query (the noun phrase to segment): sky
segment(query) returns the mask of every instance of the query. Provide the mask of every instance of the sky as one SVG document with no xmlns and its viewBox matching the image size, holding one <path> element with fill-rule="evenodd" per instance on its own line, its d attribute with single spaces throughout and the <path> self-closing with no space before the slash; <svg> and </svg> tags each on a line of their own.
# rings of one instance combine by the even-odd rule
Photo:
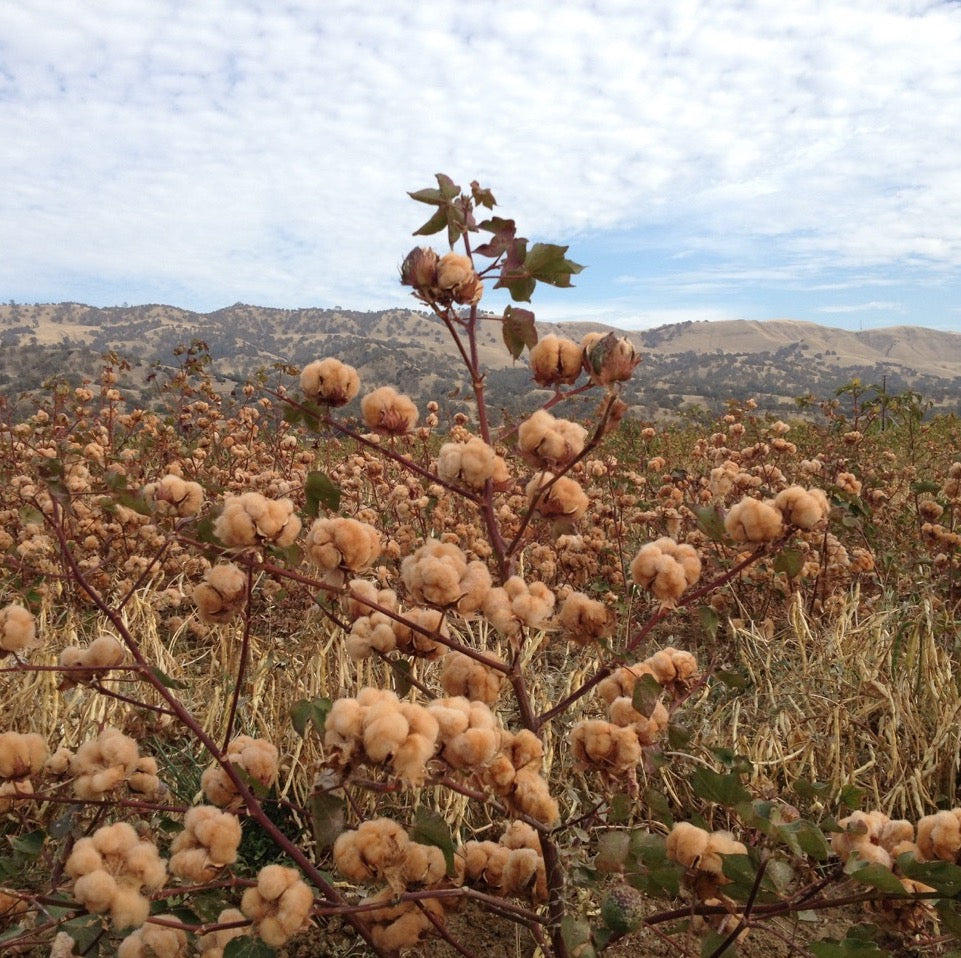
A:
<svg viewBox="0 0 961 958">
<path fill-rule="evenodd" d="M 407 196 L 446 174 L 466 190 L 474 179 L 497 197 L 496 215 L 511 218 L 530 241 L 568 245 L 568 257 L 585 267 L 569 290 L 537 285 L 530 307 L 543 321 L 590 320 L 635 330 L 688 320 L 792 318 L 853 330 L 906 324 L 961 332 L 961 1 L 955 0 L 421 0 L 95 0 L 0 0 L 0 302 L 164 303 L 204 312 L 232 304 L 372 310 L 419 305 L 399 283 L 399 264 L 414 245 L 447 251 L 445 235 L 413 236 L 432 210 Z M 489 284 L 481 306 L 499 313 L 510 300 Z"/>
</svg>

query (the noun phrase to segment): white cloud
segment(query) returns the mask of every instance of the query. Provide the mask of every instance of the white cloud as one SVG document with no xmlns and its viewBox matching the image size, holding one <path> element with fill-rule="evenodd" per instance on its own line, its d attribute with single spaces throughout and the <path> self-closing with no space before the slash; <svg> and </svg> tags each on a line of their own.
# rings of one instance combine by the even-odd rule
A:
<svg viewBox="0 0 961 958">
<path fill-rule="evenodd" d="M 903 311 L 903 304 L 898 302 L 888 301 L 874 301 L 870 302 L 855 304 L 833 305 L 819 307 L 818 311 L 822 313 L 837 314 L 856 313 L 860 312 L 881 311 L 887 312 L 896 311 Z"/>
<path fill-rule="evenodd" d="M 770 281 L 768 251 L 779 250 L 778 269 L 815 283 L 822 268 L 961 267 L 961 197 L 955 185 L 961 154 L 952 105 L 961 93 L 961 7 L 899 0 L 841 0 L 826 7 L 817 0 L 669 0 L 593 3 L 589 0 L 403 4 L 333 0 L 276 5 L 246 0 L 108 0 L 69 6 L 55 0 L 0 0 L 0 183 L 0 289 L 45 291 L 62 277 L 95 276 L 119 286 L 173 289 L 190 305 L 215 306 L 239 299 L 278 305 L 325 303 L 379 307 L 403 301 L 395 271 L 428 209 L 411 203 L 404 193 L 430 184 L 437 170 L 490 186 L 527 236 L 550 240 L 638 227 L 677 238 L 682 247 L 722 256 L 730 267 L 709 276 L 672 277 L 661 285 L 688 294 L 745 287 L 755 277 Z"/>
</svg>

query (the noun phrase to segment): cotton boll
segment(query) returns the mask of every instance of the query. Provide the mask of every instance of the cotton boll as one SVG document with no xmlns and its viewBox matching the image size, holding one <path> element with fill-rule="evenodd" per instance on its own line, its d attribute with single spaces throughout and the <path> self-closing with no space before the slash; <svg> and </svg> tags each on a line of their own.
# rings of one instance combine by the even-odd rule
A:
<svg viewBox="0 0 961 958">
<path fill-rule="evenodd" d="M 634 346 L 627 337 L 617 337 L 614 333 L 602 334 L 589 334 L 582 339 L 583 356 L 583 366 L 593 383 L 602 386 L 610 386 L 614 383 L 627 381 L 631 376 L 634 369 L 641 359 Z"/>
<path fill-rule="evenodd" d="M 445 879 L 446 875 L 446 864 L 443 851 L 438 847 L 409 842 L 405 849 L 401 876 L 405 888 L 414 885 L 425 887 L 433 887 Z"/>
<path fill-rule="evenodd" d="M 575 522 L 585 516 L 589 503 L 587 495 L 577 481 L 567 476 L 556 478 L 549 472 L 541 472 L 536 474 L 526 487 L 526 491 L 529 501 L 534 502 L 538 493 L 544 489 L 536 499 L 535 508 L 540 515 L 552 519 L 565 519 L 571 522 Z"/>
<path fill-rule="evenodd" d="M 411 608 L 403 613 L 402 621 L 391 620 L 397 648 L 404 653 L 429 660 L 434 660 L 446 654 L 447 646 L 431 637 L 429 633 L 435 633 L 439 636 L 448 637 L 449 631 L 443 613 L 434 609 Z"/>
<path fill-rule="evenodd" d="M 358 572 L 368 568 L 380 555 L 382 544 L 379 532 L 373 526 L 355 519 L 338 517 L 330 518 L 321 517 L 314 521 L 306 535 L 305 550 L 307 559 L 323 571 L 340 569 Z"/>
<path fill-rule="evenodd" d="M 280 547 L 291 545 L 301 530 L 301 520 L 293 513 L 294 505 L 289 499 L 271 500 L 256 492 L 248 492 L 238 495 L 225 497 L 223 508 L 214 525 L 214 533 L 227 547 L 245 547 L 258 545 L 264 541 Z"/>
<path fill-rule="evenodd" d="M 137 891 L 132 888 L 119 885 L 110 903 L 109 910 L 112 925 L 116 928 L 136 927 L 142 925 L 149 916 L 149 901 Z"/>
<path fill-rule="evenodd" d="M 519 811 L 547 825 L 552 825 L 560 820 L 559 803 L 550 795 L 547 783 L 538 771 L 520 768 L 515 777 L 513 790 L 507 801 Z"/>
<path fill-rule="evenodd" d="M 354 744 L 362 738 L 364 710 L 356 699 L 346 698 L 335 700 L 325 720 L 324 733 L 324 748 L 342 751 L 348 759 Z"/>
<path fill-rule="evenodd" d="M 336 359 L 328 357 L 308 364 L 303 368 L 300 378 L 301 389 L 307 399 L 332 407 L 339 407 L 347 404 L 358 394 L 360 385 L 359 376 L 355 368 Z"/>
<path fill-rule="evenodd" d="M 572 384 L 579 378 L 582 367 L 583 350 L 579 344 L 570 339 L 549 334 L 540 339 L 530 351 L 529 357 L 533 378 L 538 385 L 555 387 Z"/>
<path fill-rule="evenodd" d="M 746 497 L 731 507 L 725 518 L 725 529 L 729 536 L 736 542 L 760 543 L 771 542 L 782 533 L 782 517 L 780 511 L 769 503 Z"/>
<path fill-rule="evenodd" d="M 488 480 L 503 479 L 500 467 L 505 465 L 492 447 L 478 437 L 472 437 L 465 442 L 450 442 L 443 444 L 439 452 L 436 466 L 438 476 L 447 482 L 460 483 L 470 489 L 477 490 L 483 489 Z"/>
<path fill-rule="evenodd" d="M 13 602 L 0 610 L 0 659 L 7 653 L 19 653 L 39 645 L 36 635 L 36 626 L 34 616 L 23 606 Z"/>
<path fill-rule="evenodd" d="M 786 523 L 807 531 L 817 528 L 828 515 L 830 507 L 826 494 L 818 488 L 807 490 L 799 486 L 789 486 L 778 493 L 774 500 L 774 506 L 779 509 Z"/>
<path fill-rule="evenodd" d="M 496 701 L 504 681 L 504 675 L 460 652 L 452 651 L 443 657 L 439 678 L 440 684 L 448 696 L 463 696 L 470 700 L 479 701 L 492 704 Z"/>
<path fill-rule="evenodd" d="M 744 844 L 734 839 L 732 833 L 725 831 L 715 831 L 710 834 L 706 848 L 698 864 L 698 868 L 713 875 L 720 884 L 726 884 L 730 880 L 723 876 L 723 855 L 745 855 L 747 850 Z"/>
<path fill-rule="evenodd" d="M 361 402 L 361 410 L 364 421 L 371 430 L 390 436 L 399 436 L 411 431 L 416 424 L 419 415 L 416 407 L 409 397 L 399 393 L 391 386 L 384 386 L 365 395 Z"/>
<path fill-rule="evenodd" d="M 223 958 L 223 953 L 227 944 L 235 938 L 245 935 L 247 930 L 243 927 L 236 927 L 212 930 L 198 939 L 198 946 L 200 950 L 200 958 Z M 221 911 L 217 919 L 217 924 L 232 924 L 246 919 L 239 909 L 229 908 Z"/>
<path fill-rule="evenodd" d="M 187 941 L 186 933 L 178 928 L 158 924 L 146 923 L 120 942 L 117 952 L 117 958 L 181 958 L 186 955 Z M 157 918 L 173 921 L 178 921 L 175 915 L 162 915 Z"/>
<path fill-rule="evenodd" d="M 241 912 L 252 920 L 253 930 L 270 947 L 280 947 L 305 924 L 313 904 L 313 897 L 296 870 L 278 865 L 267 865 L 259 872 L 256 886 L 246 889 L 241 899 Z"/>
<path fill-rule="evenodd" d="M 5 732 L 0 734 L 0 779 L 21 779 L 39 773 L 47 760 L 49 753 L 45 739 L 37 733 L 27 733 Z"/>
<path fill-rule="evenodd" d="M 409 734 L 409 724 L 395 703 L 383 702 L 369 708 L 363 720 L 363 739 L 365 752 L 370 761 L 380 763 L 388 761 L 394 756 Z"/>
<path fill-rule="evenodd" d="M 668 537 L 663 537 L 642 547 L 631 562 L 630 570 L 633 579 L 637 584 L 650 589 L 661 602 L 662 606 L 673 607 L 686 589 L 698 581 L 701 571 L 701 562 L 695 549 L 688 544 L 680 544 Z"/>
<path fill-rule="evenodd" d="M 114 636 L 104 635 L 94 640 L 87 649 L 83 661 L 84 666 L 107 669 L 120 665 L 125 659 L 125 649 Z"/>
<path fill-rule="evenodd" d="M 193 601 L 197 606 L 202 621 L 210 623 L 219 623 L 228 621 L 241 611 L 247 599 L 247 577 L 244 571 L 233 563 L 222 563 L 212 567 L 205 575 L 204 581 L 195 587 L 192 594 Z"/>
<path fill-rule="evenodd" d="M 708 849 L 709 841 L 709 833 L 705 830 L 687 822 L 679 822 L 674 825 L 665 842 L 665 852 L 668 858 L 688 868 L 697 867 Z"/>
<path fill-rule="evenodd" d="M 518 450 L 525 462 L 537 468 L 556 468 L 569 462 L 583 451 L 587 437 L 587 429 L 572 421 L 555 419 L 547 410 L 537 410 L 528 419 L 521 423 L 518 429 Z"/>
<path fill-rule="evenodd" d="M 581 645 L 586 645 L 612 635 L 615 623 L 615 615 L 602 602 L 592 599 L 583 592 L 573 591 L 568 594 L 564 600 L 557 618 L 557 623 L 569 640 Z"/>
<path fill-rule="evenodd" d="M 461 595 L 455 606 L 456 611 L 463 617 L 469 617 L 481 609 L 486 598 L 492 587 L 492 580 L 490 572 L 486 565 L 478 560 L 472 560 L 467 564 L 459 584 Z"/>
<path fill-rule="evenodd" d="M 351 661 L 360 661 L 369 657 L 373 651 L 385 654 L 397 648 L 397 641 L 395 633 L 395 621 L 382 613 L 374 613 L 368 616 L 359 617 L 352 624 L 346 642 L 346 650 Z"/>
<path fill-rule="evenodd" d="M 575 761 L 581 768 L 598 767 L 615 775 L 629 773 L 636 768 L 642 757 L 642 749 L 636 733 L 629 727 L 622 728 L 612 723 L 601 720 L 586 720 L 576 724 L 571 731 L 572 748 Z"/>
<path fill-rule="evenodd" d="M 364 579 L 356 578 L 348 581 L 346 592 L 343 598 L 343 603 L 346 615 L 352 621 L 363 616 L 373 615 L 374 611 L 369 603 L 373 603 L 391 611 L 396 611 L 398 604 L 396 592 L 390 589 L 380 589 L 376 583 Z"/>
<path fill-rule="evenodd" d="M 473 304 L 480 301 L 483 290 L 483 285 L 474 269 L 470 258 L 461 254 L 450 252 L 440 258 L 437 266 L 436 285 L 442 294 L 446 292 L 459 304 Z"/>
<path fill-rule="evenodd" d="M 158 512 L 162 515 L 173 515 L 181 517 L 189 517 L 198 515 L 204 502 L 204 489 L 198 482 L 186 480 L 175 474 L 167 474 L 158 481 L 143 486 L 143 493 L 146 500 L 156 505 Z"/>
<path fill-rule="evenodd" d="M 115 880 L 105 869 L 99 868 L 78 876 L 74 882 L 73 895 L 88 911 L 99 914 L 107 911 L 117 892 L 117 885 Z"/>
<path fill-rule="evenodd" d="M 436 747 L 436 741 L 426 736 L 418 734 L 410 734 L 397 749 L 391 762 L 393 771 L 404 781 L 409 785 L 418 786 L 423 785 L 426 775 L 426 766 L 434 754 Z"/>
<path fill-rule="evenodd" d="M 924 860 L 956 861 L 961 845 L 961 810 L 953 809 L 941 811 L 921 818 L 917 826 L 917 843 Z"/>
</svg>

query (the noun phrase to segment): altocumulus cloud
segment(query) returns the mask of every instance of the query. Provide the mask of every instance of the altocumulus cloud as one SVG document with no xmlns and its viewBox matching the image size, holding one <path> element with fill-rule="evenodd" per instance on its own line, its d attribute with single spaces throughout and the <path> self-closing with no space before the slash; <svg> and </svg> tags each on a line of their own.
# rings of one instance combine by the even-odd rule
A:
<svg viewBox="0 0 961 958">
<path fill-rule="evenodd" d="M 7 298 L 157 301 L 207 309 L 238 300 L 274 305 L 335 305 L 372 309 L 403 302 L 396 269 L 427 209 L 412 205 L 404 193 L 430 184 L 436 171 L 488 185 L 533 239 L 572 241 L 573 257 L 589 265 L 569 313 L 656 315 L 661 296 L 680 315 L 722 315 L 704 296 L 736 309 L 756 283 L 780 291 L 844 285 L 846 269 L 874 285 L 895 267 L 929 283 L 961 266 L 961 195 L 955 186 L 961 155 L 954 108 L 961 90 L 961 5 L 913 0 L 791 0 L 657 0 L 651 3 L 538 0 L 400 4 L 388 2 L 258 3 L 251 0 L 100 0 L 95 4 L 65 4 L 57 0 L 0 0 L 0 243 L 0 294 Z"/>
</svg>

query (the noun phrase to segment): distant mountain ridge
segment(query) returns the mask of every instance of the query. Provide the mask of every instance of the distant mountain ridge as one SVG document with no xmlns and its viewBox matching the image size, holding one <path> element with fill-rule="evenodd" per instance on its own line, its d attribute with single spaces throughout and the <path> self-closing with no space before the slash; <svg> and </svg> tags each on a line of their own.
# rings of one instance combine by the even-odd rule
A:
<svg viewBox="0 0 961 958">
<path fill-rule="evenodd" d="M 0 391 L 12 396 L 35 387 L 53 374 L 96 377 L 102 353 L 111 352 L 135 362 L 129 377 L 133 388 L 144 388 L 151 364 L 174 365 L 174 348 L 200 339 L 208 344 L 213 371 L 228 387 L 272 367 L 301 366 L 316 358 L 333 355 L 357 367 L 365 386 L 392 384 L 422 400 L 444 396 L 456 403 L 468 390 L 455 348 L 442 324 L 428 313 L 404 308 L 369 312 L 314 308 L 290 310 L 238 304 L 206 314 L 160 305 L 97 308 L 74 303 L 0 306 Z M 716 410 L 726 399 L 754 397 L 764 409 L 781 414 L 796 409 L 795 397 L 808 394 L 824 400 L 857 375 L 867 384 L 883 382 L 890 393 L 913 389 L 940 409 L 961 412 L 961 334 L 914 327 L 898 327 L 852 332 L 794 320 L 685 322 L 643 331 L 616 332 L 629 337 L 645 357 L 625 395 L 638 414 L 650 418 L 682 411 L 696 405 Z M 515 412 L 530 407 L 534 387 L 524 358 L 514 363 L 502 341 L 499 318 L 492 316 L 482 326 L 479 347 L 493 404 Z M 538 324 L 540 336 L 552 332 L 578 340 L 590 330 L 609 331 L 611 327 L 592 323 Z"/>
</svg>

